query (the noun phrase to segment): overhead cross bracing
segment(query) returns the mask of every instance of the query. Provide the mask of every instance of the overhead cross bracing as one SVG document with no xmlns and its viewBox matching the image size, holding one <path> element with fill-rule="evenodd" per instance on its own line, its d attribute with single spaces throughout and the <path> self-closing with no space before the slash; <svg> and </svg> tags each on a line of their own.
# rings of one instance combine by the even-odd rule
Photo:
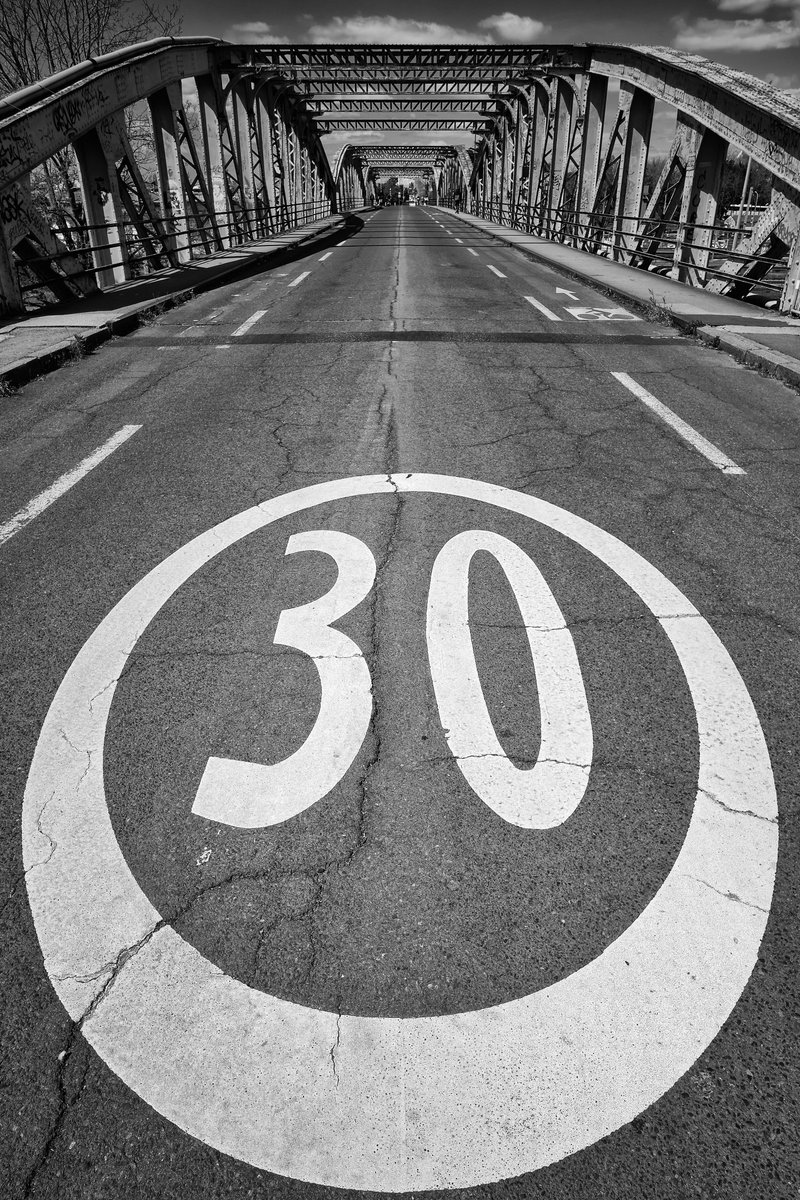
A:
<svg viewBox="0 0 800 1200">
<path fill-rule="evenodd" d="M 428 145 L 413 146 L 409 145 L 352 145 L 349 150 L 360 159 L 364 166 L 374 171 L 381 169 L 407 171 L 433 168 L 442 165 L 447 159 L 456 155 L 458 150 L 454 147 L 445 145 L 434 146 Z"/>
<path fill-rule="evenodd" d="M 252 47 L 246 68 L 278 72 L 293 81 L 315 111 L 321 134 L 346 131 L 481 132 L 495 109 L 499 93 L 510 83 L 530 82 L 536 76 L 567 73 L 586 68 L 586 47 L 532 46 L 324 46 L 276 46 Z"/>
</svg>

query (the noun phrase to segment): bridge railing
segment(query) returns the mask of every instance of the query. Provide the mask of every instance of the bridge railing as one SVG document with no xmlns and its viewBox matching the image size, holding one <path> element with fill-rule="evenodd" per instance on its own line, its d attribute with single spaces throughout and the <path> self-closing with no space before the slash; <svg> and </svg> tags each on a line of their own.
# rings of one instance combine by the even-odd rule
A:
<svg viewBox="0 0 800 1200">
<path fill-rule="evenodd" d="M 102 290 L 103 263 L 96 247 L 101 242 L 104 252 L 119 254 L 125 263 L 127 278 L 134 279 L 208 257 L 220 249 L 214 236 L 215 232 L 221 237 L 225 250 L 250 245 L 330 216 L 330 204 L 326 201 L 288 206 L 276 215 L 258 205 L 241 209 L 234 217 L 226 210 L 212 210 L 200 217 L 194 215 L 154 217 L 152 231 L 142 233 L 140 225 L 129 220 L 92 226 L 63 221 L 50 227 L 53 237 L 64 249 L 38 254 L 20 245 L 17 252 L 20 290 L 28 310 L 55 302 L 74 299 L 73 287 L 80 276 L 96 290 Z M 43 280 L 37 276 L 40 269 L 46 272 Z"/>
<path fill-rule="evenodd" d="M 661 274 L 705 289 L 715 280 L 734 296 L 749 296 L 761 303 L 780 304 L 789 274 L 790 255 L 786 246 L 770 252 L 754 253 L 747 246 L 753 226 L 732 227 L 728 224 L 689 223 L 657 216 L 642 217 L 599 215 L 593 210 L 568 210 L 532 207 L 521 201 L 514 204 L 484 200 L 475 207 L 475 214 L 485 220 L 651 272 Z M 785 310 L 791 312 L 791 303 L 786 303 Z"/>
<path fill-rule="evenodd" d="M 0 101 L 0 317 L 17 315 L 38 303 L 76 299 L 155 270 L 274 235 L 336 211 L 342 205 L 312 112 L 292 81 L 272 71 L 254 70 L 244 53 L 215 39 L 163 38 L 91 60 Z"/>
</svg>

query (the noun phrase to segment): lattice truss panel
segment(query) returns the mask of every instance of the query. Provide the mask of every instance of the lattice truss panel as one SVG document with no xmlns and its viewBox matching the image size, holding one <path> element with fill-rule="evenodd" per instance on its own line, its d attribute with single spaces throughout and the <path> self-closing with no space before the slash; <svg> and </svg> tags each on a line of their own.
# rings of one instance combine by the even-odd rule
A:
<svg viewBox="0 0 800 1200">
<path fill-rule="evenodd" d="M 58 296 L 69 296 L 194 256 L 266 236 L 318 214 L 370 204 L 380 181 L 394 175 L 424 177 L 435 200 L 644 268 L 659 270 L 698 286 L 744 296 L 780 266 L 783 310 L 800 308 L 800 105 L 768 85 L 695 56 L 665 49 L 613 46 L 233 46 L 208 39 L 162 39 L 79 65 L 74 70 L 0 102 L 0 282 L 6 310 L 22 307 L 18 265 L 40 276 Z M 772 174 L 767 203 L 740 233 L 726 237 L 719 208 L 725 162 L 737 150 Z M 74 220 L 48 215 L 36 201 L 37 173 L 72 154 L 81 191 Z M 672 111 L 675 135 L 659 177 L 653 181 L 653 120 L 657 104 Z M 131 148 L 131 112 L 143 107 L 151 130 L 149 161 Z M 366 133 L 402 133 L 417 144 L 440 132 L 439 145 L 364 144 Z M 332 166 L 323 147 L 329 134 L 341 144 Z"/>
<path fill-rule="evenodd" d="M 336 187 L 312 111 L 291 81 L 274 71 L 249 68 L 212 39 L 161 39 L 76 66 L 72 71 L 0 101 L 0 312 L 21 312 L 31 291 L 65 300 L 142 274 L 268 236 L 331 213 L 336 206 Z M 67 196 L 66 203 L 41 205 L 42 180 Z"/>
</svg>

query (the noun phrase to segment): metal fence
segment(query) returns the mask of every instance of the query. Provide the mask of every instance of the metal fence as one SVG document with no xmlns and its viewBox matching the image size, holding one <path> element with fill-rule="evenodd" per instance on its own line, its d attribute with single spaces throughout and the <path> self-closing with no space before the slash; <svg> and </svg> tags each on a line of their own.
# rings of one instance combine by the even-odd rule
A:
<svg viewBox="0 0 800 1200">
<path fill-rule="evenodd" d="M 43 250 L 38 254 L 32 238 L 18 245 L 14 252 L 20 287 L 28 309 L 45 306 L 53 301 L 76 299 L 76 293 L 99 290 L 98 273 L 108 267 L 108 254 L 127 265 L 127 277 L 135 279 L 242 246 L 269 239 L 331 215 L 330 201 L 325 200 L 301 205 L 286 205 L 272 211 L 260 205 L 239 208 L 235 211 L 209 211 L 200 215 L 177 215 L 94 225 L 63 218 L 51 224 L 51 233 L 63 249 L 55 253 Z"/>
<path fill-rule="evenodd" d="M 783 291 L 789 266 L 789 253 L 783 248 L 772 253 L 755 253 L 745 246 L 752 229 L 746 224 L 739 228 L 723 224 L 686 223 L 653 215 L 645 217 L 602 215 L 588 211 L 529 207 L 524 200 L 514 205 L 488 201 L 475 207 L 475 215 L 498 224 L 628 265 L 681 280 L 702 288 L 718 280 L 715 291 L 728 287 L 732 294 L 765 302 L 779 300 Z"/>
</svg>

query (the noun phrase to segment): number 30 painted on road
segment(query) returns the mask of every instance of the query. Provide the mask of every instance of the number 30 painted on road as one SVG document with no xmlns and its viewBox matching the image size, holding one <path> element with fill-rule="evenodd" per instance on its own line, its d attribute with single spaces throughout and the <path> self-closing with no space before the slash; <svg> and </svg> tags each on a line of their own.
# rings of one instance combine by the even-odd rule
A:
<svg viewBox="0 0 800 1200">
<path fill-rule="evenodd" d="M 533 561 L 512 541 L 489 531 L 471 530 L 453 537 L 441 550 L 433 566 L 428 600 L 427 639 L 431 673 L 440 716 L 450 748 L 467 783 L 502 819 L 524 828 L 549 828 L 565 822 L 581 800 L 587 787 L 593 747 L 591 722 L 575 645 L 553 594 Z M 364 600 L 375 582 L 376 564 L 370 549 L 356 537 L 336 531 L 319 530 L 291 536 L 286 554 L 314 550 L 330 555 L 340 571 L 332 590 L 313 602 L 281 612 L 273 642 L 300 650 L 314 659 L 321 683 L 321 704 L 314 727 L 301 747 L 282 762 L 270 765 L 213 757 L 208 760 L 192 810 L 196 815 L 246 829 L 281 823 L 317 802 L 339 783 L 357 755 L 368 730 L 373 708 L 370 672 L 358 645 L 331 625 Z M 514 592 L 526 630 L 535 669 L 540 711 L 541 737 L 539 757 L 533 767 L 522 769 L 510 762 L 496 735 L 486 704 L 476 664 L 468 617 L 469 564 L 478 550 L 491 554 L 502 568 Z"/>
</svg>

